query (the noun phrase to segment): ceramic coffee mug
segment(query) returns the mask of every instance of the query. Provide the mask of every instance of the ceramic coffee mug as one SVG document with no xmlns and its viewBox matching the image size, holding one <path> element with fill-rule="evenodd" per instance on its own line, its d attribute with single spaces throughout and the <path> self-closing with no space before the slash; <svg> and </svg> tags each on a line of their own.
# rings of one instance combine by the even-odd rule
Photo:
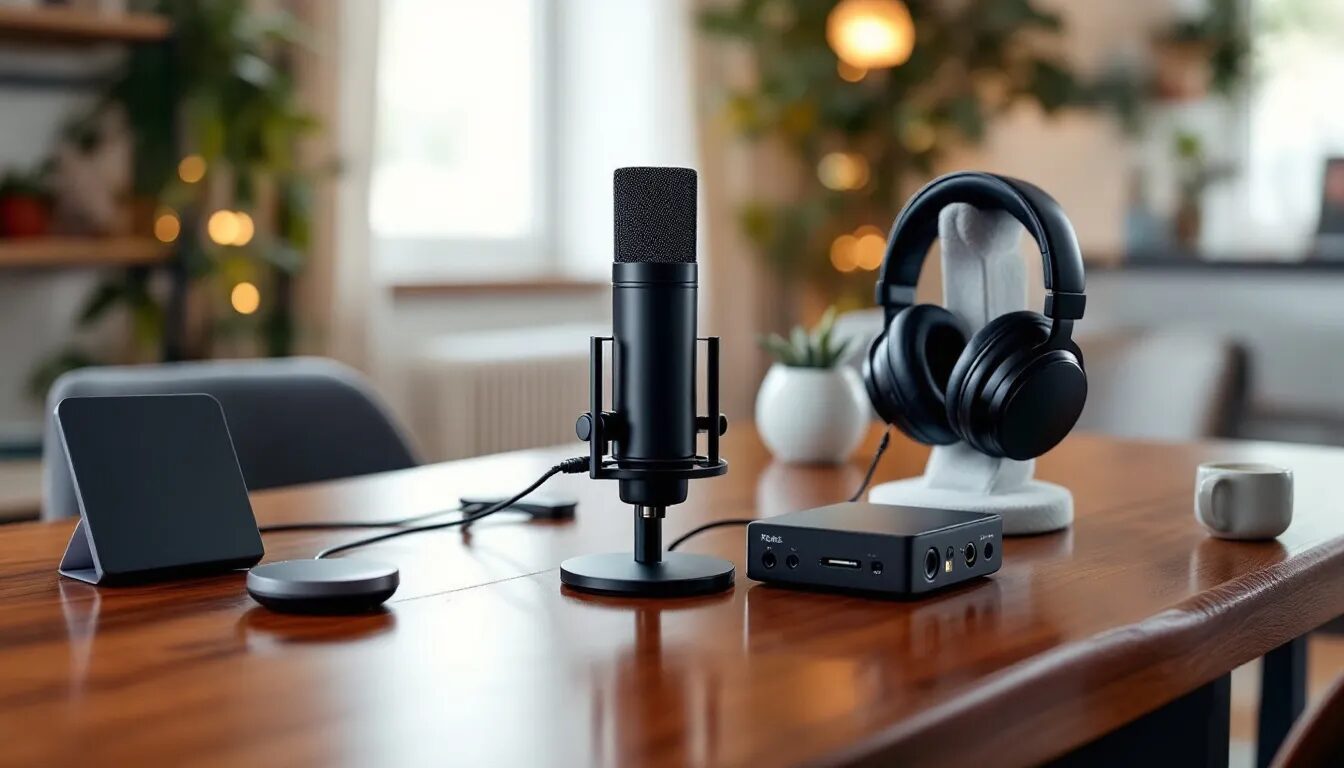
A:
<svg viewBox="0 0 1344 768">
<path fill-rule="evenodd" d="M 1201 464 L 1198 469 L 1195 490 L 1195 517 L 1213 536 L 1230 539 L 1270 539 L 1282 534 L 1291 523 L 1293 507 L 1293 478 L 1291 470 L 1270 464 L 1229 462 Z"/>
</svg>

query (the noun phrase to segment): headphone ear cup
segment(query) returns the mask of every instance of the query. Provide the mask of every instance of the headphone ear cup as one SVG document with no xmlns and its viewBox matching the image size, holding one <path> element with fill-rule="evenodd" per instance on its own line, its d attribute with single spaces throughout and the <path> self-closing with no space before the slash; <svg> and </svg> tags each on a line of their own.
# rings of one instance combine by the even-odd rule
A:
<svg viewBox="0 0 1344 768">
<path fill-rule="evenodd" d="M 1043 349 L 1050 333 L 1051 321 L 1036 312 L 1020 311 L 997 317 L 973 336 L 949 383 L 949 421 L 970 446 L 990 456 L 1025 460 L 1041 455 L 1055 446 L 1070 431 L 1081 413 L 1087 387 L 1079 349 L 1072 342 L 1064 349 Z"/>
<path fill-rule="evenodd" d="M 966 343 L 967 333 L 962 321 L 943 307 L 925 304 L 908 307 L 897 314 L 889 325 L 882 343 L 872 349 L 874 378 L 880 392 L 887 398 L 889 421 L 918 442 L 933 445 L 951 444 L 959 439 L 947 423 L 946 385 L 953 366 Z"/>
<path fill-rule="evenodd" d="M 984 387 L 987 378 L 1012 353 L 1023 348 L 1023 344 L 1038 344 L 1045 336 L 1032 343 L 1037 319 L 1045 320 L 1039 313 L 1023 310 L 996 316 L 973 335 L 955 365 L 949 378 L 946 403 L 949 425 L 960 437 L 977 450 L 988 453 L 978 425 L 983 423 L 984 414 L 977 397 Z"/>
<path fill-rule="evenodd" d="M 884 423 L 895 424 L 898 416 L 893 407 L 891 400 L 879 378 L 889 375 L 886 370 L 886 353 L 885 349 L 886 331 L 882 330 L 871 342 L 862 363 L 862 379 L 871 404 Z M 878 361 L 881 361 L 883 370 L 879 371 Z"/>
</svg>

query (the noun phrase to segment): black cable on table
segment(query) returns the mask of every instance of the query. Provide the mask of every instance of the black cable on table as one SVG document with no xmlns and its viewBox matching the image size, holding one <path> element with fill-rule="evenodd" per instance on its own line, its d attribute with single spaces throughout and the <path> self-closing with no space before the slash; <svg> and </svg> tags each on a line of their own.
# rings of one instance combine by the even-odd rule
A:
<svg viewBox="0 0 1344 768">
<path fill-rule="evenodd" d="M 435 517 L 456 512 L 464 512 L 470 514 L 483 505 L 459 506 L 394 520 L 376 521 L 323 521 L 277 524 L 262 526 L 257 529 L 262 533 L 319 530 L 363 529 L 398 527 L 414 524 Z"/>
<path fill-rule="evenodd" d="M 666 547 L 667 551 L 674 551 L 681 544 L 693 537 L 705 531 L 721 527 L 736 526 L 744 526 L 754 521 L 754 519 L 740 518 L 733 518 L 710 522 L 694 528 L 675 539 Z M 848 501 L 855 502 L 859 500 L 871 482 L 881 458 L 889 446 L 891 438 L 891 431 L 889 427 L 882 437 L 871 461 L 861 484 Z"/>
<path fill-rule="evenodd" d="M 455 520 L 435 524 L 407 527 L 324 549 L 315 555 L 313 559 L 322 559 L 341 552 L 402 536 L 466 525 L 496 513 L 513 505 L 534 491 L 556 474 L 565 473 L 571 474 L 586 471 L 588 467 L 588 457 L 575 457 L 561 462 L 552 467 L 525 489 L 507 499 L 491 505 L 480 511 Z"/>
<path fill-rule="evenodd" d="M 680 544 L 702 532 L 716 528 L 743 525 L 747 525 L 756 519 L 738 518 L 714 521 L 694 528 L 675 539 L 666 547 L 667 551 L 675 551 Z"/>
</svg>

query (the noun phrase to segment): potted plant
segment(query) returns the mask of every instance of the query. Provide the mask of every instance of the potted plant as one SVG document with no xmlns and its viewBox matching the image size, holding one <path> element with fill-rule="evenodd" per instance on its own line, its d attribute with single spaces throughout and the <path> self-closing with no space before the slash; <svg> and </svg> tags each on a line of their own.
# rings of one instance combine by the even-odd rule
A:
<svg viewBox="0 0 1344 768">
<path fill-rule="evenodd" d="M 1173 226 L 1176 242 L 1183 248 L 1193 254 L 1197 250 L 1202 227 L 1202 203 L 1204 195 L 1209 187 L 1232 176 L 1235 170 L 1230 164 L 1212 161 L 1207 158 L 1202 141 L 1198 135 L 1188 131 L 1179 131 L 1174 138 L 1174 151 L 1178 185 L 1178 197 Z"/>
<path fill-rule="evenodd" d="M 11 238 L 37 237 L 47 234 L 50 230 L 52 211 L 51 196 L 44 183 L 40 173 L 25 173 L 10 171 L 0 181 L 0 236 Z"/>
<path fill-rule="evenodd" d="M 794 328 L 788 340 L 775 333 L 761 340 L 761 344 L 776 360 L 764 379 L 757 397 L 755 413 L 758 430 L 771 453 L 780 461 L 804 463 L 839 463 L 847 460 L 863 439 L 870 420 L 870 411 L 862 384 L 854 368 L 840 364 L 849 342 L 835 343 L 833 339 L 835 308 L 831 306 L 811 332 L 800 326 Z"/>
</svg>

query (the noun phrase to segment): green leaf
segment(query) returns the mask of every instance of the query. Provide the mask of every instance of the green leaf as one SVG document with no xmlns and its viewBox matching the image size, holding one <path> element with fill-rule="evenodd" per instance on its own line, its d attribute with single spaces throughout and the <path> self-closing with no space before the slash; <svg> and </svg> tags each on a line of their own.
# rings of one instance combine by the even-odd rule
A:
<svg viewBox="0 0 1344 768">
<path fill-rule="evenodd" d="M 814 336 L 818 341 L 819 344 L 824 340 L 828 339 L 832 332 L 837 313 L 835 305 L 830 305 L 823 313 L 813 331 Z"/>
<path fill-rule="evenodd" d="M 985 130 L 985 122 L 979 101 L 974 95 L 964 95 L 956 98 L 949 104 L 948 113 L 950 118 L 960 132 L 966 137 L 977 143 L 983 138 Z"/>
<path fill-rule="evenodd" d="M 795 355 L 801 366 L 808 367 L 814 366 L 813 357 L 809 336 L 806 330 L 800 326 L 796 326 L 792 332 L 791 339 L 792 345 L 795 351 Z"/>
<path fill-rule="evenodd" d="M 298 272 L 302 268 L 304 261 L 304 256 L 302 252 L 285 241 L 278 241 L 259 250 L 259 256 L 265 261 L 285 272 L 293 274 Z"/>
<path fill-rule="evenodd" d="M 831 350 L 830 358 L 825 367 L 831 368 L 836 366 L 844 357 L 853 340 L 852 338 L 843 340 Z"/>
<path fill-rule="evenodd" d="M 131 317 L 134 338 L 139 345 L 146 349 L 151 349 L 159 346 L 163 336 L 164 320 L 164 310 L 149 292 L 147 286 L 142 282 L 128 283 L 126 296 Z"/>
<path fill-rule="evenodd" d="M 779 362 L 788 366 L 795 366 L 799 364 L 791 344 L 778 334 L 773 333 L 759 339 L 760 345 Z"/>
<path fill-rule="evenodd" d="M 77 322 L 80 327 L 86 327 L 93 323 L 100 318 L 119 301 L 126 297 L 126 291 L 122 280 L 106 280 L 96 288 L 94 292 L 85 303 Z"/>
</svg>

